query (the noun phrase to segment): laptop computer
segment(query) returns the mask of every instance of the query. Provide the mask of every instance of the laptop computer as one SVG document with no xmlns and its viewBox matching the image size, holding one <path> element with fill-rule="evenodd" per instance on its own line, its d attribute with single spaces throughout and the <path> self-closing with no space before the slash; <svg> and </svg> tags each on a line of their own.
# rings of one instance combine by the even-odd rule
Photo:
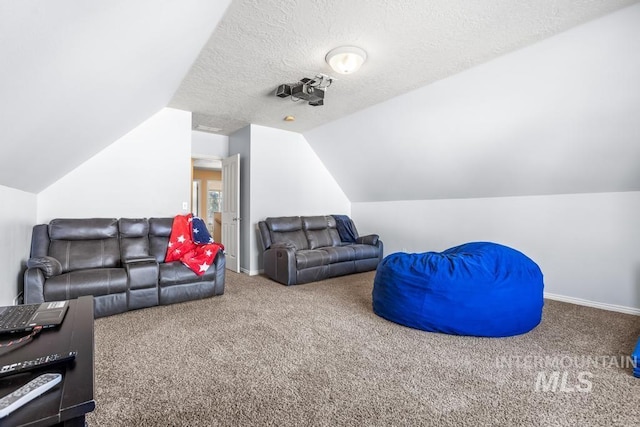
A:
<svg viewBox="0 0 640 427">
<path fill-rule="evenodd" d="M 54 327 L 60 325 L 63 321 L 69 306 L 69 301 L 54 301 L 35 304 L 30 304 L 11 306 L 4 306 L 0 307 L 0 333 L 5 333 L 28 332 L 39 326 L 46 328 Z"/>
</svg>

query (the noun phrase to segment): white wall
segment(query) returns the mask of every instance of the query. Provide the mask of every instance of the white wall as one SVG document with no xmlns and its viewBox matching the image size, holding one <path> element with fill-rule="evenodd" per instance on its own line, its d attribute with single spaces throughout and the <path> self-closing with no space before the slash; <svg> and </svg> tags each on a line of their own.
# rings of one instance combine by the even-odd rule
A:
<svg viewBox="0 0 640 427">
<path fill-rule="evenodd" d="M 191 149 L 193 157 L 209 157 L 222 159 L 228 157 L 229 149 L 229 137 L 227 136 L 198 131 L 192 131 L 192 142 Z"/>
<path fill-rule="evenodd" d="M 521 250 L 539 262 L 546 277 L 547 293 L 633 309 L 640 313 L 640 263 L 638 214 L 640 207 L 639 143 L 640 127 L 640 4 L 636 4 L 424 87 L 306 132 L 305 136 L 352 202 L 352 215 L 361 233 L 380 233 L 387 253 L 404 249 L 414 252 L 442 249 L 472 240 L 499 241 Z M 372 173 L 372 164 L 384 173 Z"/>
<path fill-rule="evenodd" d="M 42 223 L 58 217 L 137 217 L 170 216 L 185 212 L 181 203 L 190 201 L 191 123 L 191 113 L 174 109 L 164 108 L 124 136 L 85 162 L 77 168 L 38 194 L 38 222 Z"/>
<path fill-rule="evenodd" d="M 2 236 L 2 245 L 0 245 L 0 305 L 11 305 L 14 299 L 22 289 L 23 279 L 22 275 L 28 258 L 29 259 L 32 228 L 36 223 L 36 195 L 0 185 L 0 200 L 3 206 L 0 210 L 0 236 Z"/>
<path fill-rule="evenodd" d="M 229 155 L 240 154 L 240 216 L 242 219 L 240 223 L 240 251 L 239 256 L 240 268 L 246 271 L 249 271 L 249 260 L 251 256 L 252 240 L 251 242 L 252 230 L 250 221 L 251 197 L 251 126 L 245 126 L 232 134 L 229 138 Z M 223 204 L 224 202 L 224 193 L 223 195 Z"/>
<path fill-rule="evenodd" d="M 398 251 L 416 252 L 439 251 L 470 241 L 492 241 L 510 246 L 521 251 L 538 263 L 545 276 L 545 292 L 573 299 L 586 300 L 577 302 L 602 304 L 629 308 L 640 314 L 640 261 L 638 215 L 640 211 L 640 192 L 621 192 L 543 196 L 358 203 L 352 203 L 352 215 L 357 226 L 378 232 L 385 245 L 385 255 Z"/>
<path fill-rule="evenodd" d="M 306 215 L 350 214 L 350 202 L 332 176 L 301 134 L 255 125 L 250 125 L 250 155 L 249 164 L 250 193 L 249 210 L 243 210 L 243 229 L 248 232 L 249 258 L 245 255 L 241 261 L 242 270 L 251 274 L 257 274 L 262 268 L 262 249 L 256 223 L 268 217 Z M 230 151 L 234 150 L 233 136 Z M 242 177 L 247 177 L 246 170 Z M 243 245 L 248 242 L 243 238 Z"/>
<path fill-rule="evenodd" d="M 301 134 L 252 124 L 251 145 L 252 167 L 252 219 L 261 220 L 268 216 L 301 215 L 319 215 L 350 212 L 350 202 L 335 180 Z"/>
</svg>

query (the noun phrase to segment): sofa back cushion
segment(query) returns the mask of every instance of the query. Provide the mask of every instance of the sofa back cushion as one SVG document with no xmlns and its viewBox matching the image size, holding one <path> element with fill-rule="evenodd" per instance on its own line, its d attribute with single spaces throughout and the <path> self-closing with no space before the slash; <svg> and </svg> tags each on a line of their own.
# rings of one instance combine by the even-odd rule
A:
<svg viewBox="0 0 640 427">
<path fill-rule="evenodd" d="M 305 234 L 308 241 L 310 249 L 315 249 L 321 247 L 325 247 L 338 246 L 340 243 L 340 237 L 337 230 L 335 219 L 331 216 L 312 216 L 310 217 L 303 217 L 301 218 Z"/>
<path fill-rule="evenodd" d="M 120 238 L 120 244 L 121 258 L 124 260 L 149 256 L 149 224 L 146 218 L 133 219 L 125 218 L 121 218 L 118 223 Z"/>
<path fill-rule="evenodd" d="M 289 244 L 295 246 L 297 250 L 309 249 L 309 245 L 304 231 L 302 227 L 302 221 L 300 217 L 277 217 L 273 218 L 267 218 L 265 221 L 270 232 L 271 244 L 276 244 L 280 243 Z"/>
<path fill-rule="evenodd" d="M 106 267 L 112 268 L 121 266 L 118 235 L 117 219 L 97 218 L 91 219 L 53 219 L 49 225 L 49 255 L 57 259 L 61 263 L 63 273 L 75 270 Z"/>
<path fill-rule="evenodd" d="M 171 233 L 173 222 L 173 218 L 149 218 L 149 254 L 155 258 L 160 263 L 164 262 L 166 255 L 168 243 Z"/>
</svg>

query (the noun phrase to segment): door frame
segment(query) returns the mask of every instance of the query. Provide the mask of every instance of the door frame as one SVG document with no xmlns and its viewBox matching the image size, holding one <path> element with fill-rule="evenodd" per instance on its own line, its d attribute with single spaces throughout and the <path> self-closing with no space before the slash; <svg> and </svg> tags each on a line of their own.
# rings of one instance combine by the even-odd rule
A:
<svg viewBox="0 0 640 427">
<path fill-rule="evenodd" d="M 232 271 L 240 272 L 241 251 L 240 242 L 241 223 L 240 210 L 240 154 L 235 154 L 222 160 L 222 183 L 223 187 L 222 228 L 222 242 L 225 247 L 226 261 L 226 268 Z"/>
</svg>

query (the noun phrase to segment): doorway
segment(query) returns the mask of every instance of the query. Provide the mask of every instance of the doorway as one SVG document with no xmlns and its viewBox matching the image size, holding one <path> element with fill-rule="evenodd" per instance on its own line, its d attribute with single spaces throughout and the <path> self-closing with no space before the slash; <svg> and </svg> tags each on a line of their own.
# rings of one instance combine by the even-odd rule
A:
<svg viewBox="0 0 640 427">
<path fill-rule="evenodd" d="M 222 211 L 222 164 L 221 160 L 217 158 L 201 157 L 193 157 L 191 160 L 191 212 L 193 215 L 203 219 L 214 241 L 221 242 L 222 219 L 221 215 Z"/>
<path fill-rule="evenodd" d="M 226 261 L 226 268 L 236 272 L 240 272 L 240 213 L 240 156 L 237 154 L 228 158 L 192 157 L 192 167 L 191 212 L 204 220 L 214 241 L 224 244 L 225 249 Z"/>
<path fill-rule="evenodd" d="M 192 215 L 202 218 L 205 222 L 209 232 L 216 242 L 221 242 L 221 216 L 223 199 L 222 184 L 222 175 L 221 170 L 203 168 L 194 166 L 192 173 L 193 174 L 192 185 Z"/>
</svg>

